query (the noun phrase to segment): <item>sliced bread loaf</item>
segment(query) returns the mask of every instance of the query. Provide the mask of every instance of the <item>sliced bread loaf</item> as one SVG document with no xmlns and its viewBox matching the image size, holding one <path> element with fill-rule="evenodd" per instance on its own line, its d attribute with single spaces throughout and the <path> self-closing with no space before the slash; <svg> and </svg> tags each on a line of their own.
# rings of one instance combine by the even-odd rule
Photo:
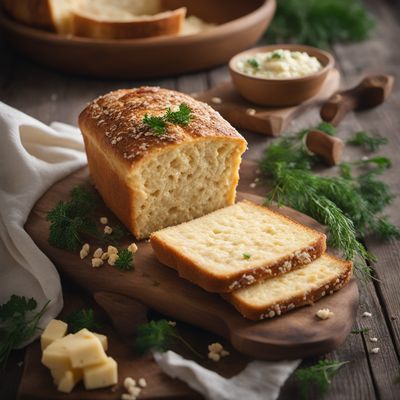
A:
<svg viewBox="0 0 400 400">
<path fill-rule="evenodd" d="M 345 261 L 327 254 L 324 254 L 313 262 L 301 268 L 275 278 L 262 281 L 250 286 L 222 296 L 234 305 L 237 310 L 245 317 L 252 320 L 259 320 L 276 316 L 303 305 L 312 303 L 329 294 L 340 289 L 347 284 L 352 275 L 352 263 L 349 261 Z"/>
<path fill-rule="evenodd" d="M 236 204 L 216 211 L 197 219 L 153 233 L 150 238 L 155 253 L 160 262 L 177 270 L 180 276 L 189 280 L 210 292 L 230 292 L 239 288 L 250 285 L 263 278 L 271 278 L 308 263 L 323 254 L 326 248 L 326 236 L 322 233 L 302 225 L 274 211 L 247 201 L 243 201 Z"/>
</svg>

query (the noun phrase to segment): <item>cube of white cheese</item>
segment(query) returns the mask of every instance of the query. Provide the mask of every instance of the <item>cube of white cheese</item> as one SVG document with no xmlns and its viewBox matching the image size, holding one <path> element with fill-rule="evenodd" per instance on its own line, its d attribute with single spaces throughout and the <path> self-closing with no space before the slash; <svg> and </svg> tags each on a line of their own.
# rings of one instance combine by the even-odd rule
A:
<svg viewBox="0 0 400 400">
<path fill-rule="evenodd" d="M 43 332 L 41 336 L 41 347 L 42 351 L 46 349 L 46 347 L 52 343 L 56 340 L 61 338 L 65 336 L 68 328 L 68 325 L 64 322 L 60 320 L 52 319 L 48 324 Z"/>
<path fill-rule="evenodd" d="M 82 376 L 82 370 L 78 369 L 71 369 L 73 370 L 68 370 L 64 372 L 64 374 L 59 381 L 57 389 L 62 392 L 66 393 L 70 393 L 76 384 L 77 383 L 81 380 Z"/>
<path fill-rule="evenodd" d="M 108 340 L 107 336 L 97 333 L 93 332 L 93 336 L 94 335 L 98 338 L 101 343 L 104 350 L 105 351 L 109 350 L 108 349 Z"/>
<path fill-rule="evenodd" d="M 117 365 L 116 361 L 112 358 L 108 357 L 106 361 L 98 365 L 93 366 L 84 368 L 83 372 L 83 376 L 84 384 L 86 389 L 94 389 L 101 388 L 114 385 L 118 383 L 118 372 Z"/>
<path fill-rule="evenodd" d="M 42 363 L 50 369 L 66 371 L 72 368 L 69 356 L 67 350 L 67 345 L 72 343 L 73 345 L 75 339 L 73 334 L 70 334 L 60 339 L 56 340 L 52 343 L 46 347 L 42 354 Z"/>
<path fill-rule="evenodd" d="M 74 340 L 66 344 L 66 350 L 73 368 L 82 368 L 102 363 L 106 361 L 107 357 L 100 341 L 94 334 L 86 329 L 83 329 L 74 335 Z"/>
</svg>

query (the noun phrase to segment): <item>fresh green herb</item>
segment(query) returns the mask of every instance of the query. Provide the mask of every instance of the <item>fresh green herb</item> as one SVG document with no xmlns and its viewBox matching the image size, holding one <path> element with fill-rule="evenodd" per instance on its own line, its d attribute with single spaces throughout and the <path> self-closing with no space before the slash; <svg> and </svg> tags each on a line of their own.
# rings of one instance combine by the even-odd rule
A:
<svg viewBox="0 0 400 400">
<path fill-rule="evenodd" d="M 335 136 L 337 133 L 337 129 L 331 124 L 327 122 L 322 122 L 318 124 L 315 129 L 322 131 L 327 134 L 331 136 Z"/>
<path fill-rule="evenodd" d="M 251 254 L 247 253 L 243 253 L 243 258 L 247 260 L 251 258 Z"/>
<path fill-rule="evenodd" d="M 146 114 L 143 119 L 143 123 L 149 127 L 154 133 L 160 136 L 162 136 L 166 131 L 166 122 L 164 118 L 165 117 L 150 116 Z"/>
<path fill-rule="evenodd" d="M 149 127 L 156 135 L 161 136 L 165 134 L 167 130 L 167 123 L 184 126 L 188 125 L 193 118 L 191 108 L 184 103 L 180 103 L 178 111 L 173 111 L 168 108 L 164 116 L 149 116 L 147 113 L 143 119 L 143 123 Z"/>
<path fill-rule="evenodd" d="M 277 52 L 273 52 L 271 56 L 271 59 L 281 59 L 282 57 L 281 53 Z"/>
<path fill-rule="evenodd" d="M 260 66 L 258 61 L 254 58 L 251 58 L 247 60 L 247 64 L 248 64 L 255 69 L 258 69 Z"/>
<path fill-rule="evenodd" d="M 115 265 L 119 270 L 124 271 L 130 271 L 134 270 L 133 263 L 133 253 L 127 249 L 122 249 L 118 251 L 118 259 L 116 260 Z"/>
<path fill-rule="evenodd" d="M 360 329 L 355 329 L 350 332 L 353 334 L 365 334 L 369 332 L 370 328 L 362 328 Z"/>
<path fill-rule="evenodd" d="M 69 315 L 66 319 L 66 321 L 69 325 L 69 329 L 71 333 L 75 333 L 85 328 L 91 331 L 95 331 L 96 332 L 101 329 L 101 326 L 96 322 L 93 309 L 82 309 L 77 311 L 76 311 Z"/>
<path fill-rule="evenodd" d="M 347 143 L 353 145 L 358 146 L 362 146 L 367 150 L 372 152 L 377 151 L 380 147 L 380 146 L 384 145 L 388 143 L 388 139 L 379 135 L 373 136 L 363 131 L 362 131 L 355 133 L 354 137 L 347 141 Z"/>
<path fill-rule="evenodd" d="M 189 124 L 193 117 L 192 115 L 192 111 L 190 107 L 183 103 L 179 105 L 179 107 L 178 111 L 173 112 L 168 107 L 167 112 L 165 117 L 166 121 L 172 124 L 185 126 Z"/>
<path fill-rule="evenodd" d="M 274 42 L 279 43 L 295 42 L 305 44 L 326 48 L 331 44 L 336 42 L 359 41 L 367 39 L 374 24 L 371 18 L 362 4 L 359 0 L 286 0 L 277 2 L 277 9 L 273 20 L 265 35 Z"/>
<path fill-rule="evenodd" d="M 141 325 L 137 328 L 135 346 L 137 350 L 141 355 L 153 351 L 166 351 L 173 345 L 174 341 L 178 340 L 188 348 L 193 353 L 200 358 L 204 357 L 196 351 L 178 332 L 176 328 L 166 320 L 162 319 L 163 320 L 153 321 Z"/>
<path fill-rule="evenodd" d="M 286 204 L 314 218 L 328 227 L 330 235 L 330 244 L 342 251 L 345 257 L 355 261 L 355 270 L 363 276 L 370 276 L 370 270 L 364 260 L 373 261 L 374 257 L 367 251 L 358 239 L 369 234 L 375 234 L 384 239 L 400 237 L 400 230 L 388 221 L 387 217 L 381 214 L 384 207 L 391 202 L 393 196 L 388 186 L 377 179 L 390 164 L 390 160 L 384 157 L 376 157 L 351 163 L 341 164 L 341 177 L 324 177 L 315 175 L 309 170 L 318 163 L 318 158 L 308 152 L 304 143 L 304 138 L 309 130 L 303 130 L 292 136 L 286 136 L 272 143 L 267 149 L 260 165 L 263 173 L 272 179 L 275 188 L 267 195 L 267 202 L 276 201 L 280 204 Z M 366 169 L 361 175 L 353 178 L 352 169 L 355 166 Z M 316 128 L 336 133 L 329 125 L 320 126 Z"/>
<path fill-rule="evenodd" d="M 341 362 L 333 360 L 321 360 L 316 364 L 307 368 L 301 368 L 296 371 L 295 375 L 300 385 L 300 393 L 304 399 L 309 398 L 311 392 L 314 388 L 321 394 L 325 393 L 330 385 L 333 378 L 340 368 L 344 365 L 348 363 L 348 361 Z"/>
<path fill-rule="evenodd" d="M 60 201 L 53 209 L 48 212 L 47 219 L 50 223 L 50 228 L 48 241 L 51 245 L 65 250 L 76 251 L 83 244 L 82 236 L 86 234 L 95 234 L 95 224 L 91 215 L 95 207 L 95 198 L 92 192 L 82 186 L 74 188 L 71 192 L 71 199 L 67 202 Z"/>
<path fill-rule="evenodd" d="M 43 307 L 37 312 L 35 311 L 37 307 L 37 303 L 35 299 L 22 296 L 12 295 L 8 301 L 2 305 L 0 305 L 0 368 L 4 368 L 6 364 L 11 351 L 33 337 L 38 329 L 38 324 L 46 309 L 49 303 L 50 302 L 45 303 Z"/>
</svg>

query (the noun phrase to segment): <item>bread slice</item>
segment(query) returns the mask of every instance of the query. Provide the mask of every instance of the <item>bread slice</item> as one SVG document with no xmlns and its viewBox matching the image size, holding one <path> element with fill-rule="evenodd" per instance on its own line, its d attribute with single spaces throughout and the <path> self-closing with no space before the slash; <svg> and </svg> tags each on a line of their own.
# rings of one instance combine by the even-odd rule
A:
<svg viewBox="0 0 400 400">
<path fill-rule="evenodd" d="M 348 283 L 352 275 L 352 263 L 349 261 L 345 261 L 324 253 L 321 257 L 297 270 L 291 271 L 278 277 L 258 282 L 249 287 L 238 290 L 222 296 L 227 300 L 245 317 L 252 320 L 260 320 L 277 316 L 298 307 L 315 302 L 326 295 L 331 294 L 340 289 Z"/>
<path fill-rule="evenodd" d="M 168 35 L 175 35 L 180 33 L 183 27 L 186 13 L 186 7 L 181 7 L 175 10 L 167 11 L 162 9 L 161 0 L 79 0 L 78 6 L 73 9 L 72 16 L 73 34 L 77 36 L 87 37 L 99 39 L 122 39 L 141 38 Z"/>
<path fill-rule="evenodd" d="M 90 103 L 79 117 L 79 124 L 84 138 L 91 177 L 106 204 L 132 232 L 139 239 L 146 238 L 154 231 L 199 217 L 217 209 L 233 204 L 235 200 L 241 157 L 247 146 L 245 139 L 212 108 L 182 93 L 156 87 L 142 87 L 140 88 L 114 91 L 103 96 Z M 186 104 L 191 110 L 191 121 L 186 125 L 167 124 L 165 133 L 160 135 L 150 129 L 143 121 L 145 115 L 154 116 L 165 115 L 168 109 L 176 111 L 181 104 Z"/>
<path fill-rule="evenodd" d="M 80 0 L 5 0 L 4 6 L 8 13 L 19 22 L 26 24 L 30 26 L 57 32 L 62 34 L 67 33 L 71 33 L 71 8 Z"/>
<path fill-rule="evenodd" d="M 323 254 L 326 248 L 326 238 L 324 234 L 302 225 L 272 210 L 247 201 L 243 201 L 231 206 L 211 213 L 201 218 L 153 233 L 150 238 L 151 244 L 159 261 L 164 264 L 177 270 L 180 276 L 187 279 L 208 291 L 221 293 L 228 292 L 250 285 L 263 278 L 271 278 L 308 263 Z"/>
</svg>

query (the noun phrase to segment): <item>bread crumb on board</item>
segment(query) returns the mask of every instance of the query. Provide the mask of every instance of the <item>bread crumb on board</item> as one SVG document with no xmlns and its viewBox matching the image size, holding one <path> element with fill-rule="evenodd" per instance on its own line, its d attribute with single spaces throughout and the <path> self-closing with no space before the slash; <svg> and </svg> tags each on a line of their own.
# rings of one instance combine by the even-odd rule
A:
<svg viewBox="0 0 400 400">
<path fill-rule="evenodd" d="M 319 319 L 324 320 L 331 318 L 334 314 L 334 313 L 327 308 L 325 309 L 321 309 L 317 311 L 316 315 Z"/>
<path fill-rule="evenodd" d="M 222 345 L 218 342 L 216 342 L 209 345 L 208 348 L 209 353 L 208 354 L 208 358 L 216 362 L 220 361 L 220 359 L 229 355 L 230 353 L 224 349 Z"/>
</svg>

